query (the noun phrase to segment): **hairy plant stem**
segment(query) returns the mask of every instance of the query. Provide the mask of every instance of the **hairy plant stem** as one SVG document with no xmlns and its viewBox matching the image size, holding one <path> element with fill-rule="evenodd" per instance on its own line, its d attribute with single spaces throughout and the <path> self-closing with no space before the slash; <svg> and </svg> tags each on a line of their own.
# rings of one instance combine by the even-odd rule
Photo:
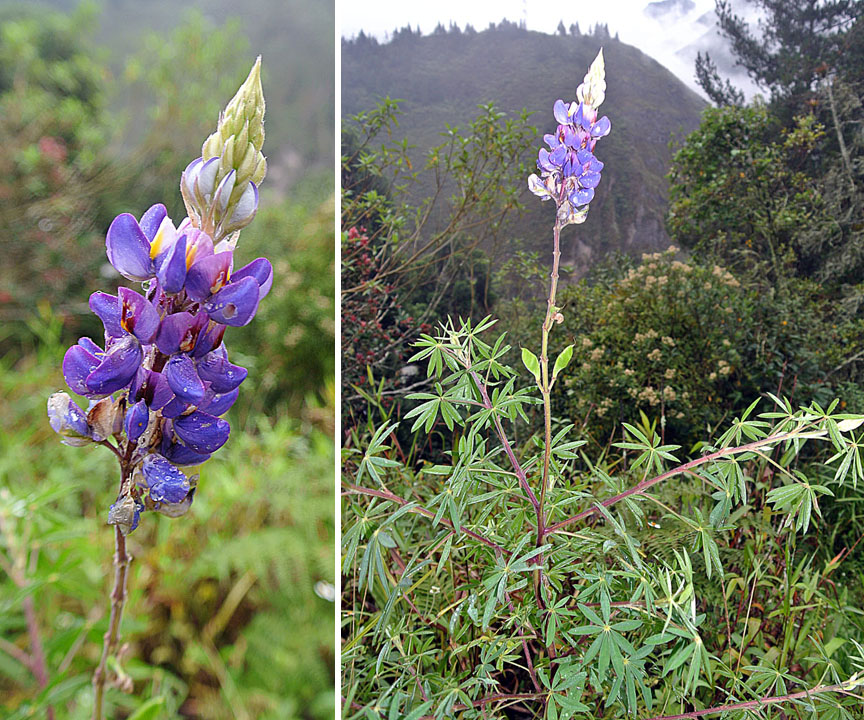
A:
<svg viewBox="0 0 864 720">
<path fill-rule="evenodd" d="M 542 547 L 546 532 L 544 505 L 549 481 L 552 438 L 551 401 L 551 385 L 548 353 L 549 337 L 558 309 L 555 304 L 559 274 L 560 250 L 560 226 L 556 219 L 553 231 L 553 263 L 550 275 L 550 288 L 547 300 L 547 309 L 541 330 L 541 353 L 539 358 L 541 373 L 539 388 L 543 399 L 544 415 L 544 453 L 538 504 L 535 506 L 536 516 L 536 547 Z M 537 567 L 533 574 L 534 595 L 539 609 L 544 612 L 546 608 L 542 593 L 543 574 L 542 569 L 543 558 L 541 553 L 535 559 Z M 554 660 L 556 656 L 554 644 L 550 644 L 545 650 L 550 660 Z"/>
<path fill-rule="evenodd" d="M 553 232 L 553 264 L 550 276 L 550 291 L 547 300 L 547 309 L 541 331 L 541 353 L 540 357 L 541 377 L 540 389 L 543 400 L 544 412 L 544 453 L 539 502 L 537 509 L 537 529 L 536 546 L 542 546 L 546 531 L 545 524 L 544 504 L 549 482 L 549 471 L 551 455 L 552 432 L 551 421 L 551 386 L 549 374 L 549 368 L 548 349 L 549 337 L 558 309 L 555 304 L 559 274 L 560 250 L 560 226 L 556 220 Z"/>
<path fill-rule="evenodd" d="M 114 583 L 110 596 L 110 610 L 109 625 L 103 639 L 103 648 L 99 663 L 94 673 L 92 681 L 94 697 L 92 720 L 104 720 L 104 696 L 107 677 L 107 663 L 109 656 L 115 652 L 119 643 L 121 620 L 127 594 L 126 590 L 129 566 L 132 559 L 126 549 L 126 538 L 119 525 L 115 525 L 115 552 L 113 557 Z M 129 443 L 121 463 L 120 496 L 126 490 L 131 479 L 129 464 L 134 447 L 134 443 Z"/>
</svg>

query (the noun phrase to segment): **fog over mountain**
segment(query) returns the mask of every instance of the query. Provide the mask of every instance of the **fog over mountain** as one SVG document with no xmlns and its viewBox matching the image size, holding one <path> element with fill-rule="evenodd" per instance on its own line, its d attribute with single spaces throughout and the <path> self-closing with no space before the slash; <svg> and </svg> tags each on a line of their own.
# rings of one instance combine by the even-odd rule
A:
<svg viewBox="0 0 864 720">
<path fill-rule="evenodd" d="M 408 25 L 429 35 L 439 23 L 446 28 L 453 22 L 461 28 L 470 23 L 478 32 L 505 19 L 529 29 L 553 35 L 560 20 L 566 28 L 577 23 L 584 34 L 599 23 L 607 25 L 611 35 L 639 49 L 668 69 L 691 89 L 705 97 L 695 81 L 694 61 L 698 50 L 709 52 L 723 75 L 728 77 L 750 97 L 758 90 L 741 69 L 735 66 L 726 40 L 717 33 L 714 0 L 659 0 L 647 3 L 643 0 L 606 0 L 602 3 L 560 3 L 554 6 L 518 0 L 477 1 L 466 3 L 462 0 L 440 0 L 422 5 L 394 0 L 368 0 L 342 8 L 342 35 L 347 38 L 355 37 L 360 31 L 385 43 L 394 30 Z M 742 0 L 733 0 L 734 11 L 754 23 L 759 17 L 752 6 Z"/>
</svg>

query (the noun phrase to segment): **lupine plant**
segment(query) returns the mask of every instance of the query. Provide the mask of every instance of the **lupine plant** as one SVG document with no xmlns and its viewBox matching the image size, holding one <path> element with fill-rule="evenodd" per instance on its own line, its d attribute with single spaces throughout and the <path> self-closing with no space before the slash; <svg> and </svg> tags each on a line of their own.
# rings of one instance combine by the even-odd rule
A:
<svg viewBox="0 0 864 720">
<path fill-rule="evenodd" d="M 602 50 L 570 103 L 555 102 L 556 132 L 547 135 L 528 188 L 555 207 L 551 284 L 541 328 L 539 355 L 524 347 L 520 355 L 535 384 L 519 388 L 505 335 L 490 336 L 496 320 L 451 320 L 420 338 L 412 361 L 426 363 L 430 390 L 412 395 L 420 403 L 406 414 L 416 435 L 412 446 L 397 440 L 395 417 L 366 433 L 358 427 L 343 455 L 343 717 L 367 718 L 644 718 L 674 720 L 706 716 L 860 718 L 864 683 L 864 631 L 848 592 L 831 590 L 831 575 L 856 547 L 847 547 L 827 562 L 807 551 L 804 541 L 821 520 L 820 500 L 864 479 L 862 417 L 837 411 L 839 401 L 794 409 L 788 401 L 769 393 L 770 410 L 757 415 L 758 399 L 718 436 L 696 445 L 687 459 L 679 446 L 663 444 L 653 423 L 624 424 L 618 441 L 596 453 L 573 437 L 573 424 L 552 418 L 552 391 L 574 353 L 570 345 L 552 363 L 548 350 L 550 332 L 566 318 L 556 302 L 560 234 L 568 225 L 584 223 L 604 165 L 594 155 L 597 142 L 612 130 L 609 119 L 597 115 L 606 90 Z M 419 451 L 430 433 L 453 438 L 431 461 Z M 526 409 L 543 405 L 543 428 L 534 433 Z"/>
<path fill-rule="evenodd" d="M 120 479 L 116 501 L 104 513 L 115 534 L 114 585 L 110 597 L 110 617 L 100 661 L 93 675 L 93 718 L 102 719 L 109 658 L 116 662 L 130 557 L 125 541 L 148 511 L 178 518 L 188 512 L 197 489 L 198 476 L 190 469 L 200 465 L 227 442 L 231 430 L 223 416 L 236 400 L 247 370 L 230 362 L 223 338 L 227 328 L 248 325 L 272 285 L 272 264 L 260 257 L 235 270 L 234 254 L 240 230 L 250 224 L 258 208 L 258 188 L 266 173 L 266 162 L 262 153 L 264 104 L 259 58 L 243 85 L 220 116 L 216 131 L 205 140 L 201 156 L 186 166 L 179 185 L 188 216 L 175 225 L 161 203 L 151 207 L 138 219 L 128 212 L 115 217 L 106 234 L 107 259 L 122 277 L 140 284 L 141 291 L 120 286 L 116 295 L 93 292 L 88 305 L 104 324 L 104 343 L 83 337 L 66 352 L 61 368 L 70 389 L 90 402 L 85 411 L 65 391 L 52 394 L 48 401 L 48 419 L 65 444 L 75 446 L 102 445 L 118 459 Z"/>
</svg>

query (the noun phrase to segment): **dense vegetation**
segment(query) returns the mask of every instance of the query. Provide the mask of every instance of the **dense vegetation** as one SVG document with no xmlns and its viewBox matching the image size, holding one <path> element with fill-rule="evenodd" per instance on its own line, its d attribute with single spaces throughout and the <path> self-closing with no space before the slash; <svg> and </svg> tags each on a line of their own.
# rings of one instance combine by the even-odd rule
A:
<svg viewBox="0 0 864 720">
<path fill-rule="evenodd" d="M 178 19 L 176 4 L 108 2 L 101 13 L 94 6 L 55 2 L 70 14 L 53 13 L 33 3 L 0 5 L 0 219 L 5 255 L 0 283 L 0 416 L 0 625 L 0 716 L 9 717 L 89 718 L 92 703 L 91 678 L 108 624 L 112 532 L 105 526 L 106 510 L 116 495 L 116 470 L 102 453 L 62 446 L 46 421 L 46 397 L 65 385 L 59 369 L 65 347 L 83 335 L 99 338 L 103 330 L 87 309 L 87 297 L 95 289 L 113 292 L 124 282 L 105 262 L 105 230 L 114 215 L 164 200 L 176 222 L 182 219 L 178 172 L 193 157 L 256 54 L 264 49 L 264 84 L 268 103 L 266 144 L 271 173 L 263 187 L 258 218 L 239 241 L 238 259 L 267 255 L 274 265 L 274 285 L 254 324 L 232 333 L 233 360 L 249 368 L 249 378 L 229 417 L 234 431 L 221 457 L 204 464 L 194 508 L 181 522 L 163 516 L 130 535 L 130 594 L 120 636 L 126 645 L 109 669 L 108 716 L 114 718 L 330 718 L 333 712 L 333 458 L 334 370 L 332 198 L 330 188 L 333 90 L 307 60 L 332 65 L 332 5 L 296 2 L 292 21 L 281 3 L 252 3 L 264 16 L 232 20 L 228 4 L 198 3 L 199 9 L 220 18 L 218 25 L 197 12 Z M 283 44 L 276 18 L 293 25 L 303 42 Z"/>
<path fill-rule="evenodd" d="M 750 74 L 770 96 L 746 105 L 703 57 L 700 75 L 717 101 L 670 157 L 666 230 L 675 247 L 647 253 L 611 253 L 578 283 L 566 271 L 554 305 L 549 352 L 538 351 L 553 213 L 531 217 L 533 243 L 476 258 L 457 233 L 441 240 L 463 272 L 451 275 L 422 328 L 410 323 L 422 299 L 424 270 L 400 266 L 386 312 L 375 315 L 380 334 L 367 340 L 362 355 L 344 357 L 345 379 L 368 376 L 343 392 L 358 399 L 343 420 L 343 709 L 347 717 L 690 717 L 862 718 L 861 677 L 864 672 L 864 596 L 862 462 L 864 315 L 862 275 L 862 18 L 854 3 L 764 2 L 764 43 L 720 2 L 721 24 Z M 351 301 L 358 305 L 380 286 L 380 272 L 402 249 L 413 218 L 448 197 L 426 196 L 386 159 L 400 156 L 405 146 L 360 143 L 362 152 L 343 152 L 343 243 L 370 255 Z M 620 78 L 609 55 L 607 74 L 612 135 L 598 152 L 608 182 L 618 161 L 612 141 L 626 107 L 611 101 Z M 392 45 L 482 47 L 486 33 L 463 35 L 442 29 L 431 38 L 395 36 Z M 586 225 L 561 231 L 562 247 L 603 237 L 608 216 L 592 204 Z M 553 366 L 552 424 L 543 427 L 544 355 Z M 359 37 L 352 48 L 372 65 L 392 51 Z M 374 128 L 381 109 L 352 119 L 349 127 Z M 527 93 L 519 105 L 547 113 L 552 101 L 529 105 Z M 509 26 L 511 46 L 532 35 Z M 819 5 L 834 13 L 830 22 L 812 14 Z M 572 38 L 542 38 L 549 48 Z M 434 161 L 411 170 L 436 173 Z M 607 202 L 623 190 L 608 183 Z M 371 219 L 361 233 L 356 217 Z"/>
</svg>

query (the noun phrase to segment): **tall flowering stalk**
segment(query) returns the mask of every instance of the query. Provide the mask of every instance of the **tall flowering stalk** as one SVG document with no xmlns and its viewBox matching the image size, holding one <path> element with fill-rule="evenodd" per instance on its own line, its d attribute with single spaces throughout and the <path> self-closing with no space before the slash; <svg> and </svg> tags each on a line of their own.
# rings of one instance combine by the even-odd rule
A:
<svg viewBox="0 0 864 720">
<path fill-rule="evenodd" d="M 537 401 L 533 388 L 522 387 L 507 360 L 506 332 L 489 339 L 495 318 L 447 320 L 436 333 L 422 333 L 410 362 L 426 361 L 429 387 L 406 396 L 419 402 L 402 416 L 428 436 L 439 421 L 453 434 L 452 446 L 436 447 L 443 428 L 435 433 L 434 465 L 424 453 L 422 433 L 409 448 L 394 437 L 399 423 L 390 414 L 361 447 L 362 429 L 345 445 L 344 518 L 352 518 L 343 531 L 343 587 L 351 602 L 343 661 L 346 710 L 398 717 L 487 717 L 517 714 L 538 718 L 637 717 L 672 720 L 755 711 L 769 705 L 806 702 L 813 717 L 844 716 L 859 704 L 864 678 L 864 649 L 850 635 L 848 659 L 830 658 L 819 637 L 805 640 L 793 604 L 820 618 L 836 629 L 846 611 L 819 588 L 856 545 L 845 549 L 821 570 L 806 560 L 793 562 L 796 538 L 820 518 L 819 496 L 834 494 L 829 487 L 864 481 L 860 458 L 864 416 L 838 412 L 839 401 L 797 409 L 775 395 L 772 411 L 752 416 L 757 400 L 691 459 L 679 458 L 679 445 L 666 445 L 647 419 L 640 427 L 624 423 L 620 457 L 607 447 L 598 463 L 577 451 L 586 441 L 569 439 L 570 424 L 551 434 L 551 389 L 572 358 L 573 346 L 564 349 L 549 369 L 548 345 L 551 328 L 563 319 L 556 303 L 561 228 L 584 221 L 604 165 L 593 156 L 597 141 L 610 132 L 610 121 L 596 112 L 605 95 L 603 56 L 599 53 L 572 103 L 555 102 L 556 133 L 548 135 L 528 187 L 556 206 L 552 272 L 539 358 L 526 348 L 521 355 L 543 397 L 546 433 L 512 442 L 506 424 L 530 421 L 524 409 Z M 746 637 L 759 600 L 769 607 L 763 588 L 726 585 L 725 561 L 736 577 L 774 577 L 784 592 L 771 631 L 765 625 L 737 648 L 733 637 Z M 785 555 L 762 543 L 743 540 L 752 530 L 738 521 L 754 503 L 762 504 L 761 524 L 786 542 Z M 680 496 L 680 509 L 654 495 L 661 485 Z M 748 614 L 730 615 L 728 599 L 736 594 Z M 689 547 L 675 541 L 676 522 L 693 542 Z M 704 579 L 722 592 L 722 607 L 713 602 Z M 805 651 L 810 668 L 797 679 L 794 674 Z M 802 449 L 826 458 L 817 470 Z M 685 477 L 697 489 L 669 485 Z"/>
<path fill-rule="evenodd" d="M 262 153 L 264 104 L 259 57 L 248 77 L 219 118 L 217 129 L 204 144 L 201 156 L 188 165 L 179 183 L 188 216 L 175 225 L 162 204 L 153 205 L 139 218 L 125 212 L 114 219 L 106 235 L 106 252 L 111 265 L 124 277 L 140 285 L 140 291 L 120 286 L 116 295 L 99 292 L 91 294 L 89 305 L 105 326 L 102 344 L 84 336 L 66 352 L 61 366 L 70 390 L 90 401 L 85 411 L 65 391 L 52 394 L 47 403 L 50 424 L 68 446 L 98 444 L 109 448 L 119 460 L 120 478 L 116 501 L 107 509 L 107 522 L 115 528 L 114 585 L 110 597 L 110 616 L 101 658 L 93 677 L 94 701 L 92 718 L 102 720 L 107 660 L 117 650 L 130 559 L 125 538 L 138 527 L 142 513 L 155 512 L 175 518 L 189 511 L 197 489 L 198 476 L 189 469 L 200 465 L 227 442 L 231 425 L 222 417 L 236 400 L 247 370 L 230 362 L 223 338 L 227 327 L 248 325 L 273 283 L 272 264 L 262 256 L 235 270 L 235 249 L 240 230 L 253 220 L 258 204 L 258 187 L 267 171 Z"/>
<path fill-rule="evenodd" d="M 552 443 L 551 408 L 551 389 L 559 372 L 564 368 L 572 355 L 572 347 L 564 351 L 556 363 L 550 378 L 548 352 L 549 335 L 554 324 L 562 321 L 563 317 L 555 303 L 559 273 L 561 229 L 570 224 L 581 224 L 586 220 L 590 202 L 599 183 L 604 164 L 594 156 L 596 142 L 610 133 L 611 123 L 606 115 L 598 119 L 597 109 L 605 99 L 605 65 L 601 48 L 576 92 L 577 100 L 568 104 L 559 98 L 553 105 L 553 114 L 558 124 L 555 134 L 543 135 L 550 150 L 544 148 L 539 151 L 537 164 L 541 175 L 532 174 L 528 181 L 529 189 L 544 201 L 553 200 L 556 206 L 556 219 L 553 229 L 553 261 L 547 308 L 541 331 L 541 353 L 539 359 L 529 350 L 523 348 L 523 361 L 535 377 L 542 396 L 544 409 L 545 444 L 539 500 L 535 508 L 537 519 L 537 547 L 542 546 L 546 530 L 544 508 L 549 478 L 550 455 Z M 534 578 L 539 599 L 539 572 Z"/>
</svg>

